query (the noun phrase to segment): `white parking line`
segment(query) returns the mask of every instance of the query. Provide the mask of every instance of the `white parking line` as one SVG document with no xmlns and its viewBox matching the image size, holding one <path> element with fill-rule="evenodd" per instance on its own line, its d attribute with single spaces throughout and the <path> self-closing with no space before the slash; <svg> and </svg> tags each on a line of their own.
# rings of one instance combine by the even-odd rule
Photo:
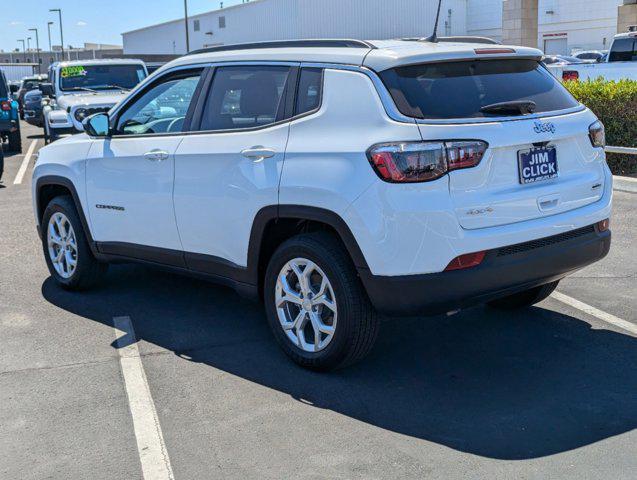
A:
<svg viewBox="0 0 637 480">
<path fill-rule="evenodd" d="M 14 180 L 13 184 L 21 184 L 24 176 L 26 172 L 31 158 L 38 141 L 37 139 L 32 141 L 27 152 L 26 156 L 25 156 Z"/>
<path fill-rule="evenodd" d="M 637 335 L 637 325 L 622 319 L 584 303 L 578 300 L 556 291 L 550 295 L 557 300 L 581 311 L 587 314 L 595 317 L 605 322 L 627 331 L 633 334 Z"/>
<path fill-rule="evenodd" d="M 126 316 L 113 317 L 113 322 L 116 333 L 116 344 L 120 357 L 120 362 L 134 427 L 139 457 L 141 462 L 143 478 L 147 480 L 174 480 L 173 472 L 165 445 L 155 406 L 152 399 L 147 380 L 140 357 L 137 341 L 130 317 Z"/>
</svg>

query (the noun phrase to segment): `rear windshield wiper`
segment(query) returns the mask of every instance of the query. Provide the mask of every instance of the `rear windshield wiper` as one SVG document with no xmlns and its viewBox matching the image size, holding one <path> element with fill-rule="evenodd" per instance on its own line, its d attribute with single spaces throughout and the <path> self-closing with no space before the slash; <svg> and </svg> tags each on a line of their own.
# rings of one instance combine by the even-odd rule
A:
<svg viewBox="0 0 637 480">
<path fill-rule="evenodd" d="M 484 113 L 489 113 L 511 115 L 519 115 L 517 114 L 525 115 L 534 113 L 537 105 L 534 101 L 526 100 L 521 101 L 514 101 L 494 103 L 481 107 L 480 111 Z"/>
</svg>

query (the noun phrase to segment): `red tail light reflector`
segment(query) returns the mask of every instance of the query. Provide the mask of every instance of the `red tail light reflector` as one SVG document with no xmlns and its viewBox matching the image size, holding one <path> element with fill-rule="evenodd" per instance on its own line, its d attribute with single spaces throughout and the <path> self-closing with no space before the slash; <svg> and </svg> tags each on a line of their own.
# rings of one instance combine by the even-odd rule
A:
<svg viewBox="0 0 637 480">
<path fill-rule="evenodd" d="M 579 79 L 579 72 L 570 70 L 567 70 L 563 71 L 562 76 L 563 81 L 578 81 Z"/>
<path fill-rule="evenodd" d="M 468 141 L 451 141 L 386 143 L 373 146 L 367 152 L 370 163 L 379 177 L 385 181 L 393 183 L 407 183 L 424 182 L 434 180 L 453 170 L 478 166 L 488 147 L 488 143 L 478 140 Z"/>
<path fill-rule="evenodd" d="M 461 255 L 452 260 L 445 269 L 445 271 L 450 271 L 470 268 L 479 265 L 484 259 L 487 251 L 480 251 L 482 252 L 477 252 Z"/>
<path fill-rule="evenodd" d="M 11 102 L 6 101 L 2 101 L 1 103 L 0 101 L 0 109 L 3 111 L 9 111 L 12 109 Z"/>
<path fill-rule="evenodd" d="M 610 221 L 609 219 L 605 219 L 597 223 L 597 228 L 600 233 L 603 232 L 607 231 L 610 227 Z"/>
</svg>

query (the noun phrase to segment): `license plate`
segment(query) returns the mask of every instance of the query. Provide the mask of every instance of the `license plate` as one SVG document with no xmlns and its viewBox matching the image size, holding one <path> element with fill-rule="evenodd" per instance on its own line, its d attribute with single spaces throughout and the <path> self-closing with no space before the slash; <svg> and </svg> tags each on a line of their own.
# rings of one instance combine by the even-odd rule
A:
<svg viewBox="0 0 637 480">
<path fill-rule="evenodd" d="M 555 147 L 541 147 L 518 151 L 519 180 L 521 184 L 528 184 L 551 179 L 558 176 L 558 168 Z"/>
</svg>

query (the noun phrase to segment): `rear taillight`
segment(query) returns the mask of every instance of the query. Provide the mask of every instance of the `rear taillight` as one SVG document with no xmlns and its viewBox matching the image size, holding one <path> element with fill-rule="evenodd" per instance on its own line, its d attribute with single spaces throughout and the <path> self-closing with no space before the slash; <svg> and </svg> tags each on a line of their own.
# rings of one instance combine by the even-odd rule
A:
<svg viewBox="0 0 637 480">
<path fill-rule="evenodd" d="M 445 269 L 445 271 L 448 271 L 464 269 L 474 267 L 480 264 L 484 259 L 487 251 L 481 251 L 472 253 L 461 255 L 452 260 Z"/>
<path fill-rule="evenodd" d="M 589 135 L 591 142 L 594 147 L 604 148 L 606 144 L 605 135 L 605 129 L 603 124 L 598 120 L 589 126 Z"/>
<path fill-rule="evenodd" d="M 10 111 L 12 108 L 11 102 L 7 101 L 4 101 L 0 102 L 0 109 L 3 111 Z"/>
<path fill-rule="evenodd" d="M 384 181 L 395 183 L 405 183 L 424 182 L 434 180 L 453 170 L 473 167 L 479 164 L 488 146 L 486 142 L 474 140 L 470 141 L 408 142 L 390 143 L 375 145 L 368 150 L 368 158 L 377 175 Z"/>
<path fill-rule="evenodd" d="M 565 81 L 578 81 L 579 79 L 579 72 L 570 70 L 564 70 L 562 74 L 562 80 Z"/>
</svg>

